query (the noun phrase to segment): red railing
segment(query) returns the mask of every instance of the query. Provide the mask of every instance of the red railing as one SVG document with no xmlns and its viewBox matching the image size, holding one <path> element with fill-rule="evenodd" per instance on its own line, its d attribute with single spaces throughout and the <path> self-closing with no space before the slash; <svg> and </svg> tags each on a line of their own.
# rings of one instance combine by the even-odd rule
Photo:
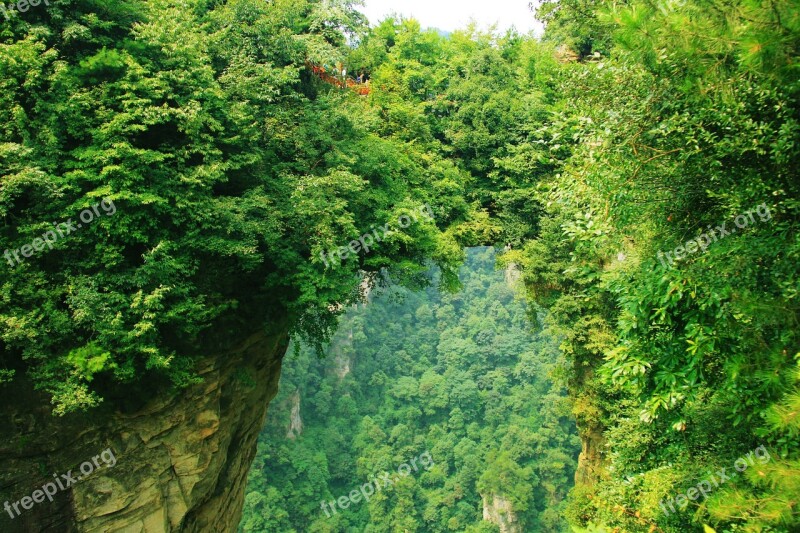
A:
<svg viewBox="0 0 800 533">
<path fill-rule="evenodd" d="M 358 94 L 364 96 L 369 95 L 370 91 L 369 82 L 363 83 L 351 78 L 343 79 L 327 71 L 324 67 L 308 62 L 306 65 L 312 73 L 323 81 L 327 83 L 343 89 L 346 88 L 352 90 Z"/>
</svg>

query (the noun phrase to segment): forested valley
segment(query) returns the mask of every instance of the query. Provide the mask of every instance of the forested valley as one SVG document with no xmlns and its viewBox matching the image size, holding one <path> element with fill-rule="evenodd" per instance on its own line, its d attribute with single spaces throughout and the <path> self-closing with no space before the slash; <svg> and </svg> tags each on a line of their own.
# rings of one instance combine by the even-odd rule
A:
<svg viewBox="0 0 800 533">
<path fill-rule="evenodd" d="M 281 391 L 273 402 L 250 477 L 241 531 L 467 531 L 475 533 L 497 531 L 483 520 L 484 496 L 489 510 L 501 504 L 496 514 L 518 531 L 564 532 L 562 506 L 573 481 L 580 444 L 565 389 L 554 384 L 550 376 L 566 369 L 555 340 L 531 333 L 529 314 L 542 314 L 540 309 L 527 310 L 513 286 L 514 275 L 495 270 L 495 255 L 492 249 L 472 249 L 461 272 L 462 289 L 454 294 L 443 294 L 432 286 L 423 292 L 393 287 L 371 293 L 367 302 L 346 312 L 323 360 L 311 348 L 289 353 L 282 372 Z M 380 488 L 368 488 L 345 508 L 327 505 L 377 476 Z M 416 471 L 396 473 L 398 467 L 427 452 L 427 459 Z M 385 471 L 392 475 L 388 482 L 377 475 Z"/>
<path fill-rule="evenodd" d="M 471 26 L 446 34 L 399 15 L 370 23 L 353 0 L 65 0 L 36 4 L 23 0 L 26 10 L 0 10 L 0 251 L 0 387 L 9 442 L 0 445 L 0 500 L 22 504 L 2 513 L 1 531 L 52 530 L 48 504 L 78 531 L 117 530 L 107 523 L 137 506 L 93 503 L 122 492 L 127 481 L 164 488 L 149 506 L 164 512 L 154 529 L 142 518 L 140 531 L 210 531 L 214 514 L 226 524 L 213 528 L 251 532 L 770 532 L 800 532 L 800 175 L 800 6 L 796 0 L 545 0 L 530 7 L 545 28 L 543 37 Z M 274 338 L 281 357 L 290 336 L 280 389 L 254 451 L 251 445 L 267 398 L 242 422 L 252 405 L 242 405 L 233 424 L 229 391 L 250 395 L 269 386 L 253 377 L 267 362 L 225 373 L 210 386 L 208 369 L 224 366 L 230 348 L 259 335 Z M 67 470 L 102 446 L 116 451 L 115 468 L 64 493 L 60 506 L 36 501 L 34 477 Z M 198 403 L 196 391 L 222 398 L 194 417 L 160 416 L 152 401 Z M 166 449 L 159 475 L 142 475 L 136 452 Z M 34 422 L 34 410 L 79 429 L 56 437 Z M 135 418 L 152 419 L 141 438 L 108 422 Z M 152 445 L 172 422 L 190 436 Z M 401 474 L 377 491 L 371 476 Z M 91 433 L 93 449 L 81 451 L 77 441 Z M 188 460 L 172 458 L 185 440 Z"/>
</svg>

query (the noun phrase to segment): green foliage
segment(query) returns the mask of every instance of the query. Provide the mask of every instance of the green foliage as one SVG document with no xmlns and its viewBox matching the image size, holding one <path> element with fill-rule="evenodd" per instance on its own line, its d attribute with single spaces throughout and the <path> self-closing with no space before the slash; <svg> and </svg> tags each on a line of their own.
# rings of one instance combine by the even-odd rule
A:
<svg viewBox="0 0 800 533">
<path fill-rule="evenodd" d="M 259 440 L 259 453 L 251 473 L 241 531 L 453 531 L 496 532 L 498 527 L 482 521 L 482 504 L 497 497 L 508 502 L 525 531 L 558 532 L 565 530 L 560 508 L 575 469 L 578 446 L 564 389 L 551 381 L 550 374 L 561 362 L 553 340 L 529 333 L 526 309 L 500 272 L 494 271 L 495 257 L 491 249 L 471 250 L 460 277 L 464 290 L 452 295 L 430 288 L 420 293 L 394 286 L 370 295 L 368 304 L 350 309 L 344 316 L 323 360 L 317 359 L 312 350 L 305 348 L 284 363 L 279 395 L 270 407 L 269 420 Z M 327 516 L 319 505 L 349 493 L 383 470 L 392 473 L 427 450 L 434 462 L 372 498 Z M 296 438 L 286 437 L 297 402 L 304 429 Z M 263 494 L 287 513 L 279 515 L 265 502 Z"/>
<path fill-rule="evenodd" d="M 347 37 L 363 31 L 363 19 L 350 2 L 238 0 L 221 4 L 195 0 L 180 5 L 160 0 L 109 7 L 92 2 L 63 2 L 13 19 L 0 36 L 1 87 L 0 211 L 5 221 L 0 237 L 0 249 L 19 250 L 51 229 L 53 221 L 76 221 L 80 212 L 103 199 L 115 204 L 114 216 L 102 216 L 47 248 L 0 273 L 0 331 L 5 381 L 18 369 L 29 374 L 38 386 L 52 394 L 57 413 L 91 407 L 123 385 L 147 384 L 182 387 L 197 382 L 191 367 L 198 356 L 217 352 L 265 327 L 324 342 L 341 306 L 358 300 L 360 275 L 388 270 L 418 286 L 431 261 L 443 267 L 449 283 L 462 254 L 446 228 L 465 221 L 469 210 L 451 208 L 459 193 L 439 185 L 448 167 L 427 147 L 416 147 L 375 127 L 377 112 L 355 94 L 319 93 L 305 74 L 305 59 L 323 55 L 345 57 Z M 427 203 L 448 213 L 448 219 L 415 225 L 410 234 L 330 271 L 319 261 L 319 250 L 336 248 L 394 217 L 399 209 Z"/>
<path fill-rule="evenodd" d="M 73 350 L 66 356 L 66 362 L 70 365 L 74 367 L 76 373 L 83 379 L 90 382 L 95 374 L 113 369 L 114 364 L 111 360 L 111 354 L 103 349 L 95 343 L 91 343 L 83 347 Z"/>
<path fill-rule="evenodd" d="M 606 0 L 544 0 L 540 2 L 529 2 L 539 20 L 545 24 L 547 29 L 545 39 L 568 46 L 582 57 L 595 53 L 607 54 L 612 46 L 612 34 L 614 25 L 603 19 L 600 8 L 612 3 Z M 621 2 L 625 6 L 628 2 Z"/>
<path fill-rule="evenodd" d="M 654 531 L 792 531 L 800 527 L 798 473 L 800 466 L 798 297 L 800 146 L 799 11 L 791 0 L 544 1 L 536 13 L 547 25 L 544 43 L 512 32 L 500 35 L 468 28 L 445 38 L 412 20 L 391 17 L 369 30 L 351 0 L 134 1 L 116 4 L 66 0 L 9 20 L 0 31 L 0 249 L 17 250 L 105 198 L 117 208 L 0 274 L 0 385 L 27 374 L 63 415 L 142 388 L 184 387 L 197 381 L 192 364 L 267 326 L 322 347 L 339 325 L 338 315 L 391 281 L 424 292 L 436 264 L 438 286 L 465 295 L 388 290 L 399 302 L 370 303 L 369 313 L 348 312 L 324 362 L 301 349 L 284 377 L 315 413 L 302 437 L 286 443 L 285 428 L 275 421 L 265 432 L 247 500 L 245 531 L 489 531 L 479 519 L 481 493 L 501 493 L 531 531 L 560 531 L 562 493 L 575 466 L 567 416 L 574 416 L 588 453 L 564 516 L 577 530 Z M 348 490 L 374 470 L 391 467 L 429 447 L 438 465 L 347 515 L 320 521 L 316 502 Z M 664 515 L 658 502 L 763 444 L 774 459 L 731 482 L 685 512 Z M 495 245 L 508 272 L 520 272 L 533 304 L 525 317 L 503 286 L 474 273 L 459 281 L 457 267 L 467 246 Z M 331 269 L 319 256 L 426 203 L 435 214 Z M 306 61 L 370 74 L 371 90 L 367 98 L 327 85 L 307 72 Z M 662 256 L 750 211 L 748 224 L 669 265 Z M 582 62 L 558 63 L 558 46 L 573 47 Z M 549 372 L 568 383 L 570 403 L 549 382 Z M 534 342 L 522 333 L 533 324 L 544 329 Z M 569 364 L 552 366 L 561 351 Z M 276 412 L 288 412 L 284 394 Z"/>
<path fill-rule="evenodd" d="M 596 473 L 574 492 L 568 516 L 576 524 L 600 523 L 627 532 L 656 527 L 663 531 L 687 531 L 707 524 L 721 531 L 791 531 L 800 520 L 792 504 L 800 494 L 793 482 L 800 450 L 794 419 L 796 401 L 798 208 L 798 133 L 797 13 L 787 4 L 696 2 L 678 3 L 636 2 L 590 13 L 614 28 L 615 46 L 601 63 L 566 66 L 560 92 L 568 105 L 547 128 L 573 141 L 557 156 L 563 169 L 543 180 L 536 197 L 545 208 L 536 239 L 507 254 L 505 261 L 521 264 L 531 295 L 551 311 L 551 328 L 563 336 L 565 349 L 573 364 L 570 378 L 583 437 L 605 451 L 595 461 Z M 686 511 L 665 516 L 658 503 L 703 480 L 710 468 L 727 466 L 761 444 L 771 450 L 776 461 L 730 483 L 712 497 Z M 736 232 L 668 266 L 658 256 L 724 223 Z M 759 206 L 770 213 L 736 228 L 733 220 Z M 566 30 L 583 39 L 581 31 L 555 22 L 554 40 Z"/>
</svg>

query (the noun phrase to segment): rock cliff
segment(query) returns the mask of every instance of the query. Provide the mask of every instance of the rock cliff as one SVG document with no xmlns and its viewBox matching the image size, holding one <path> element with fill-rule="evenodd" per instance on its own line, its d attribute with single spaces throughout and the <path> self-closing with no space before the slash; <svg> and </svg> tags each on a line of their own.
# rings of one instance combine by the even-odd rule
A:
<svg viewBox="0 0 800 533">
<path fill-rule="evenodd" d="M 126 533 L 197 532 L 233 532 L 238 527 L 248 470 L 255 453 L 256 440 L 264 422 L 267 406 L 277 391 L 281 362 L 288 343 L 286 334 L 258 334 L 227 353 L 203 359 L 196 369 L 204 381 L 176 394 L 162 394 L 133 409 L 124 410 L 107 402 L 89 413 L 53 418 L 47 397 L 22 380 L 2 390 L 4 420 L 0 427 L 0 503 L 13 504 L 70 471 L 77 477 L 83 464 L 107 449 L 112 450 L 115 462 L 106 464 L 96 459 L 93 473 L 54 494 L 52 502 L 46 499 L 28 509 L 18 503 L 19 515 L 6 511 L 0 516 L 0 532 L 122 532 Z"/>
<path fill-rule="evenodd" d="M 483 508 L 483 520 L 497 525 L 501 533 L 523 533 L 518 518 L 513 510 L 511 502 L 501 495 L 496 494 L 492 494 L 489 498 L 486 494 L 482 496 Z"/>
</svg>

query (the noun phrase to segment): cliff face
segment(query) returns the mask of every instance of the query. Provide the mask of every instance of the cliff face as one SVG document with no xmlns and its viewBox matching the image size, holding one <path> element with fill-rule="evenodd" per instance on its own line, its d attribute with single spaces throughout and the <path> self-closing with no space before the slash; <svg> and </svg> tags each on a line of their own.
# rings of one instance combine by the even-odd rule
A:
<svg viewBox="0 0 800 533">
<path fill-rule="evenodd" d="M 247 473 L 255 454 L 256 440 L 264 422 L 267 406 L 277 391 L 281 363 L 288 341 L 285 333 L 269 337 L 262 334 L 251 337 L 239 347 L 221 355 L 204 359 L 197 368 L 204 381 L 176 395 L 152 398 L 143 408 L 124 413 L 105 404 L 90 413 L 53 418 L 47 398 L 22 381 L 2 390 L 4 423 L 0 424 L 0 506 L 7 500 L 12 511 L 0 509 L 0 531 L 117 532 L 236 532 L 242 508 Z M 62 476 L 71 470 L 74 479 L 92 467 L 93 472 L 49 498 L 38 497 L 40 504 L 22 499 L 46 485 L 59 479 L 63 486 L 72 483 Z M 21 513 L 17 516 L 12 505 L 17 502 Z"/>
<path fill-rule="evenodd" d="M 578 459 L 578 463 L 575 476 L 575 485 L 591 486 L 602 476 L 605 471 L 605 461 L 603 455 L 603 449 L 605 445 L 605 440 L 601 427 L 595 425 L 587 428 L 579 427 L 579 432 L 582 444 L 582 449 Z"/>
<path fill-rule="evenodd" d="M 523 533 L 518 518 L 513 510 L 511 502 L 506 499 L 502 496 L 497 494 L 492 494 L 489 498 L 486 494 L 482 496 L 483 508 L 483 520 L 490 522 L 498 526 L 501 533 Z"/>
<path fill-rule="evenodd" d="M 574 403 L 573 410 L 582 446 L 575 475 L 575 486 L 592 486 L 600 479 L 605 476 L 607 466 L 605 428 L 602 421 L 605 415 L 597 399 L 601 397 L 594 379 L 594 371 L 576 366 L 576 379 L 571 384 L 569 392 Z"/>
<path fill-rule="evenodd" d="M 288 431 L 286 437 L 293 440 L 302 434 L 303 430 L 303 423 L 301 413 L 301 398 L 299 390 L 292 395 L 291 400 L 290 426 Z"/>
</svg>

